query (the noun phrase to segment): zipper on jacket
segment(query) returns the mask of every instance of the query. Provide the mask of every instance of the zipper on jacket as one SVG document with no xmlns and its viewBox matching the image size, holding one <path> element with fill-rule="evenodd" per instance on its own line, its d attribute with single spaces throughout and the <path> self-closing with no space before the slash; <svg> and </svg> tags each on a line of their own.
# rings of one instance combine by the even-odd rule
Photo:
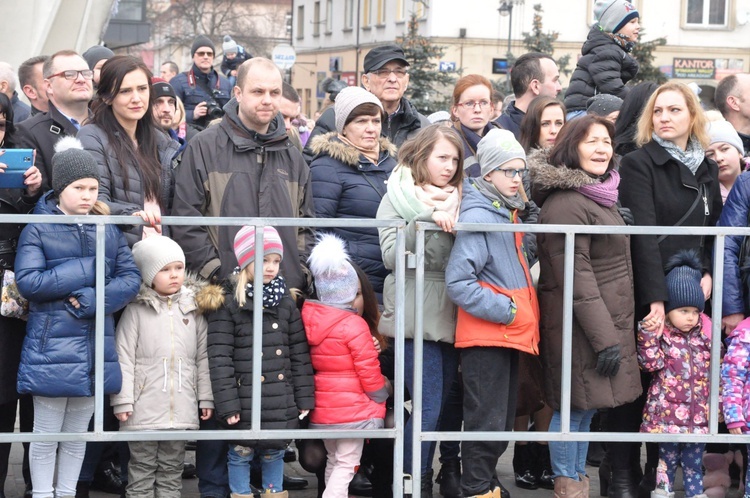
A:
<svg viewBox="0 0 750 498">
<path fill-rule="evenodd" d="M 261 145 L 259 152 L 257 152 L 257 161 L 260 166 L 264 165 L 265 153 L 265 147 Z"/>
<path fill-rule="evenodd" d="M 705 186 L 701 184 L 701 193 L 703 198 L 704 204 L 704 212 L 706 217 L 710 215 L 709 207 L 706 192 Z"/>
<path fill-rule="evenodd" d="M 174 353 L 175 349 L 174 330 L 174 314 L 172 308 L 172 298 L 168 296 L 167 303 L 170 320 L 170 331 L 171 349 L 170 372 L 175 363 Z M 172 375 L 170 375 L 170 427 L 174 427 L 174 379 Z"/>
</svg>

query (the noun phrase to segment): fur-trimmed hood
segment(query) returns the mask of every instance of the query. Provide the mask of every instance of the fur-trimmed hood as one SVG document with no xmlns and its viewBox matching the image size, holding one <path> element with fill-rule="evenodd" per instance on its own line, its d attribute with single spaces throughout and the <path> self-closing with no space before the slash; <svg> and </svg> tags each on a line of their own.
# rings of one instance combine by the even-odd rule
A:
<svg viewBox="0 0 750 498">
<path fill-rule="evenodd" d="M 191 272 L 187 272 L 184 284 L 180 290 L 176 295 L 177 303 L 183 313 L 187 313 L 197 310 L 201 314 L 214 311 L 220 307 L 223 303 L 223 292 L 221 287 L 217 285 L 211 284 L 196 274 Z M 167 298 L 160 295 L 154 290 L 142 283 L 140 289 L 134 301 L 151 307 L 158 312 L 160 310 L 161 304 Z"/>
<path fill-rule="evenodd" d="M 550 149 L 535 149 L 527 155 L 527 164 L 530 170 L 530 176 L 532 187 L 532 196 L 537 205 L 541 206 L 551 192 L 558 190 L 571 190 L 586 185 L 590 185 L 598 183 L 597 179 L 590 176 L 581 169 L 574 170 L 563 166 L 558 167 L 551 165 L 548 161 Z"/>
<path fill-rule="evenodd" d="M 338 133 L 334 131 L 313 138 L 310 147 L 316 157 L 323 155 L 327 155 L 335 160 L 356 168 L 360 163 L 360 153 L 353 147 L 341 141 L 338 137 Z M 396 158 L 397 147 L 389 141 L 388 138 L 381 136 L 379 139 L 379 145 L 380 149 L 379 162 L 382 161 L 386 154 Z"/>
</svg>

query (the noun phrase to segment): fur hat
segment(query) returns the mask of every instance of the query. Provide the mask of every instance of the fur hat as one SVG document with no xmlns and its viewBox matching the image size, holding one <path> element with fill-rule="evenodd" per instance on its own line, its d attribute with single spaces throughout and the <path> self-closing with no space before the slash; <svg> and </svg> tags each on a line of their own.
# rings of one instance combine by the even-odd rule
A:
<svg viewBox="0 0 750 498">
<path fill-rule="evenodd" d="M 366 103 L 371 103 L 377 105 L 383 113 L 383 106 L 379 99 L 372 93 L 358 86 L 350 86 L 340 91 L 336 97 L 334 105 L 335 123 L 337 132 L 342 133 L 347 119 L 352 112 L 359 106 Z"/>
<path fill-rule="evenodd" d="M 242 270 L 255 261 L 255 236 L 256 230 L 254 226 L 243 226 L 234 238 L 234 250 L 240 269 Z M 283 260 L 283 245 L 280 237 L 276 229 L 270 226 L 265 226 L 263 230 L 263 255 L 278 254 Z"/>
<path fill-rule="evenodd" d="M 229 35 L 225 35 L 223 39 L 222 49 L 225 54 L 230 53 L 238 53 L 238 46 L 236 42 Z"/>
<path fill-rule="evenodd" d="M 78 180 L 85 178 L 92 178 L 100 181 L 99 169 L 95 159 L 89 152 L 83 149 L 83 145 L 77 138 L 68 136 L 61 139 L 54 146 L 55 153 L 52 159 L 52 187 L 57 197 L 69 185 Z"/>
<path fill-rule="evenodd" d="M 708 131 L 710 138 L 710 145 L 715 143 L 722 142 L 728 143 L 736 148 L 743 157 L 745 153 L 743 143 L 734 127 L 727 121 L 721 120 L 708 123 Z"/>
<path fill-rule="evenodd" d="M 504 129 L 492 128 L 478 144 L 476 157 L 481 169 L 481 176 L 483 177 L 499 167 L 514 159 L 522 159 L 526 165 L 526 155 L 523 148 L 515 138 L 512 132 Z"/>
<path fill-rule="evenodd" d="M 99 45 L 95 45 L 86 50 L 82 55 L 82 56 L 87 63 L 89 68 L 93 70 L 96 65 L 100 60 L 104 59 L 108 59 L 113 58 L 115 54 L 112 50 L 104 46 Z"/>
<path fill-rule="evenodd" d="M 622 99 L 614 95 L 606 94 L 598 94 L 591 97 L 587 100 L 586 108 L 587 114 L 591 114 L 603 117 L 607 116 L 613 112 L 619 111 L 622 105 L 623 101 Z"/>
<path fill-rule="evenodd" d="M 345 244 L 343 240 L 333 234 L 323 234 L 312 251 L 308 261 L 310 269 L 313 275 L 318 298 L 323 304 L 340 305 L 350 305 L 357 296 L 359 282 L 357 274 L 351 263 L 345 248 Z"/>
<path fill-rule="evenodd" d="M 665 312 L 669 312 L 675 309 L 685 307 L 694 307 L 703 312 L 705 304 L 705 297 L 700 284 L 702 276 L 702 267 L 698 253 L 693 250 L 678 251 L 669 261 L 667 267 L 666 283 L 668 294 L 668 300 L 665 304 Z"/>
<path fill-rule="evenodd" d="M 178 262 L 185 264 L 185 256 L 183 251 L 177 242 L 168 237 L 160 235 L 152 235 L 136 243 L 132 249 L 132 254 L 136 265 L 140 271 L 143 283 L 150 288 L 156 275 L 167 265 L 171 263 Z"/>
<path fill-rule="evenodd" d="M 214 43 L 205 35 L 199 35 L 195 37 L 195 38 L 191 47 L 191 57 L 194 57 L 197 50 L 202 47 L 209 47 L 215 54 L 216 52 Z"/>
<path fill-rule="evenodd" d="M 594 16 L 599 25 L 605 32 L 616 33 L 629 22 L 634 18 L 640 17 L 635 5 L 628 0 L 597 0 L 594 9 Z"/>
</svg>

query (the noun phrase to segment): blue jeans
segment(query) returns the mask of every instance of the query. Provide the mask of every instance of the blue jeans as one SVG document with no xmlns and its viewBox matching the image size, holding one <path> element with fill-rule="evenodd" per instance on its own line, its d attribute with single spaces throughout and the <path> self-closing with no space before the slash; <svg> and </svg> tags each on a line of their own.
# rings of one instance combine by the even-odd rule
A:
<svg viewBox="0 0 750 498">
<path fill-rule="evenodd" d="M 555 477 L 567 477 L 576 480 L 580 480 L 579 475 L 586 475 L 585 465 L 589 442 L 575 442 L 549 441 L 549 447 L 552 470 Z M 589 432 L 592 418 L 596 410 L 570 410 L 570 432 Z M 561 432 L 561 411 L 555 411 L 552 418 L 549 429 L 550 432 Z"/>
<path fill-rule="evenodd" d="M 283 490 L 284 455 L 285 451 L 276 449 L 255 449 L 251 447 L 230 444 L 228 454 L 228 470 L 229 486 L 232 493 L 246 495 L 252 494 L 250 483 L 250 467 L 256 453 L 260 456 L 263 491 L 279 492 Z"/>
<path fill-rule="evenodd" d="M 453 344 L 438 342 L 424 341 L 422 363 L 423 367 L 422 386 L 422 431 L 437 431 L 442 407 L 457 372 L 458 356 Z M 407 389 L 413 394 L 414 380 L 414 340 L 405 339 L 405 380 Z M 420 477 L 426 475 L 431 468 L 436 446 L 436 441 L 422 441 L 421 446 L 421 472 Z M 404 472 L 411 474 L 412 454 L 412 422 L 414 418 L 410 417 L 405 426 L 404 461 Z"/>
<path fill-rule="evenodd" d="M 202 498 L 223 498 L 229 495 L 227 468 L 227 442 L 222 440 L 197 440 L 196 445 L 196 473 L 199 480 L 198 485 L 199 491 Z M 210 420 L 200 421 L 200 430 L 217 430 L 221 427 L 213 416 Z"/>
</svg>

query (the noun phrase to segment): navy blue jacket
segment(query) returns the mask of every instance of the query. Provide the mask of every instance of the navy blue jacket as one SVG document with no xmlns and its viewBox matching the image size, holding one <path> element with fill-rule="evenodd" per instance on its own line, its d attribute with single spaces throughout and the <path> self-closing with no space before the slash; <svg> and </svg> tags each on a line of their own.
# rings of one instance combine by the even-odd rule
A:
<svg viewBox="0 0 750 498">
<path fill-rule="evenodd" d="M 95 299 L 95 268 L 96 226 L 72 224 L 30 224 L 25 227 L 20 237 L 15 264 L 18 289 L 30 302 L 30 311 L 19 369 L 17 387 L 19 393 L 50 397 L 89 397 L 94 395 Z M 106 227 L 105 298 L 104 390 L 106 394 L 118 393 L 121 387 L 121 373 L 115 346 L 114 313 L 125 307 L 137 293 L 140 285 L 140 275 L 124 236 L 118 228 L 110 224 Z M 58 209 L 56 197 L 50 191 L 40 199 L 35 208 L 34 214 L 64 214 Z M 77 310 L 69 302 L 69 297 L 75 297 L 81 305 Z"/>
<path fill-rule="evenodd" d="M 745 296 L 740 279 L 740 263 L 739 258 L 744 237 L 737 235 L 725 237 L 724 264 L 724 276 L 722 314 L 726 316 L 739 313 L 747 315 L 749 311 L 747 301 L 750 296 Z M 748 216 L 750 212 L 750 172 L 745 172 L 740 175 L 735 182 L 728 196 L 717 225 L 731 227 L 748 227 Z"/>
<path fill-rule="evenodd" d="M 201 118 L 196 121 L 193 116 L 193 111 L 197 105 L 210 99 L 214 98 L 221 107 L 227 104 L 232 96 L 232 86 L 226 78 L 213 69 L 207 75 L 202 73 L 194 64 L 191 69 L 196 80 L 196 84 L 191 86 L 189 80 L 189 71 L 177 74 L 169 82 L 173 88 L 176 94 L 183 102 L 186 113 L 186 119 L 187 123 L 202 127 L 206 127 L 210 119 L 207 115 Z M 210 89 L 215 95 L 209 95 L 205 88 Z"/>
<path fill-rule="evenodd" d="M 316 218 L 364 218 L 375 219 L 380 202 L 387 190 L 386 183 L 390 174 L 397 164 L 395 158 L 395 148 L 387 138 L 380 137 L 380 157 L 377 165 L 360 155 L 357 150 L 339 140 L 335 131 L 316 137 L 310 147 L 316 156 L 311 165 L 312 189 Z M 335 228 L 330 231 L 342 238 L 347 243 L 347 250 L 351 258 L 367 275 L 380 301 L 382 297 L 384 279 L 390 273 L 383 264 L 377 228 Z"/>
</svg>

